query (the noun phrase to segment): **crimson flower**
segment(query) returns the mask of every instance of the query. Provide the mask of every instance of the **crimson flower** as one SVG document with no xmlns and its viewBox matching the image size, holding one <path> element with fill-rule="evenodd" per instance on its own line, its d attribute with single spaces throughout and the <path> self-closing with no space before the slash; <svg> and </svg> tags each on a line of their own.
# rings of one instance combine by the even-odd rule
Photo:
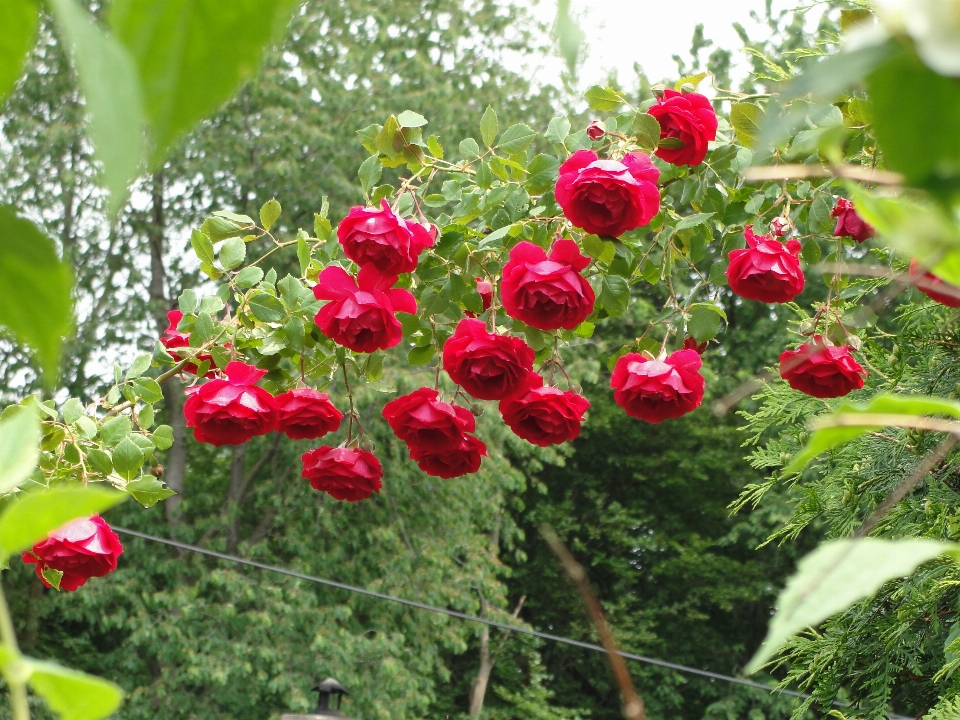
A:
<svg viewBox="0 0 960 720">
<path fill-rule="evenodd" d="M 867 374 L 852 356 L 848 347 L 827 345 L 821 335 L 814 335 L 810 343 L 802 344 L 797 350 L 782 352 L 780 359 L 780 375 L 794 389 L 818 398 L 834 398 L 843 396 L 854 390 L 863 389 L 864 383 L 863 379 Z"/>
<path fill-rule="evenodd" d="M 386 404 L 382 413 L 396 436 L 408 446 L 412 455 L 423 452 L 435 453 L 455 450 L 461 446 L 465 434 L 475 431 L 475 418 L 468 409 L 441 401 L 437 390 L 423 387 L 407 395 L 397 398 Z"/>
<path fill-rule="evenodd" d="M 317 490 L 328 493 L 337 500 L 353 502 L 367 499 L 374 493 L 379 493 L 382 486 L 383 473 L 381 464 L 374 454 L 359 448 L 351 448 L 323 446 L 306 452 L 302 456 L 303 469 L 302 476 L 310 481 L 312 487 Z"/>
<path fill-rule="evenodd" d="M 528 373 L 532 372 L 535 355 L 534 351 L 520 338 L 490 333 L 482 321 L 470 319 L 460 320 L 453 336 L 446 341 L 443 350 L 443 366 L 453 381 L 473 397 L 484 400 L 500 400 L 524 388 Z"/>
<path fill-rule="evenodd" d="M 402 338 L 402 328 L 394 313 L 399 311 L 415 314 L 418 309 L 414 296 L 406 289 L 391 289 L 397 280 L 397 276 L 382 273 L 374 264 L 362 266 L 356 279 L 338 266 L 328 266 L 320 273 L 317 284 L 312 290 L 318 300 L 331 300 L 316 315 L 315 322 L 323 333 L 335 342 L 356 352 L 371 353 L 377 350 L 384 350 L 399 344 Z"/>
<path fill-rule="evenodd" d="M 640 152 L 629 153 L 620 161 L 601 159 L 592 150 L 577 150 L 560 168 L 555 190 L 555 197 L 564 214 L 573 224 L 589 233 L 616 238 L 624 233 L 648 224 L 660 208 L 660 194 L 657 184 L 660 173 L 647 154 Z"/>
<path fill-rule="evenodd" d="M 59 586 L 61 590 L 75 591 L 91 577 L 102 577 L 116 569 L 118 556 L 124 552 L 119 537 L 99 515 L 84 519 L 77 519 L 49 534 L 47 539 L 34 545 L 32 549 L 22 554 L 23 563 L 36 565 L 36 573 L 46 587 L 52 587 L 43 575 L 43 570 L 52 569 L 63 573 Z"/>
<path fill-rule="evenodd" d="M 178 326 L 184 316 L 180 310 L 171 310 L 167 314 L 169 324 L 159 341 L 170 354 L 179 357 L 176 349 L 189 347 L 189 334 L 179 331 Z M 200 354 L 196 356 L 197 363 L 188 363 L 183 368 L 183 372 L 195 375 L 199 370 L 198 364 L 207 361 L 212 364 L 213 360 L 211 354 Z M 205 376 L 211 378 L 216 376 L 216 369 L 212 367 Z"/>
<path fill-rule="evenodd" d="M 726 274 L 731 290 L 742 297 L 768 303 L 778 303 L 790 301 L 803 290 L 805 281 L 799 262 L 800 242 L 790 239 L 785 245 L 769 235 L 758 236 L 753 233 L 752 224 L 743 229 L 748 248 L 732 250 L 729 254 L 730 261 Z"/>
<path fill-rule="evenodd" d="M 935 301 L 946 306 L 953 308 L 960 308 L 960 287 L 947 283 L 929 272 L 921 272 L 919 264 L 913 258 L 910 265 L 910 275 L 919 290 Z M 943 291 L 950 290 L 950 293 Z"/>
<path fill-rule="evenodd" d="M 669 138 L 677 139 L 683 143 L 682 147 L 675 148 L 659 147 L 655 154 L 664 161 L 676 165 L 696 166 L 702 163 L 708 150 L 708 143 L 716 138 L 718 123 L 716 114 L 709 100 L 703 95 L 696 93 L 683 94 L 667 88 L 662 96 L 647 112 L 659 121 L 661 128 L 661 140 Z"/>
<path fill-rule="evenodd" d="M 581 254 L 574 240 L 564 239 L 555 242 L 549 256 L 542 248 L 525 241 L 518 244 L 511 250 L 508 262 L 504 268 L 501 283 L 501 296 L 504 308 L 509 315 L 535 328 L 546 331 L 562 328 L 573 330 L 594 310 L 595 294 L 591 286 L 580 273 L 590 262 L 589 258 Z"/>
<path fill-rule="evenodd" d="M 481 458 L 487 456 L 486 445 L 474 435 L 465 435 L 459 447 L 443 452 L 434 452 L 423 450 L 411 453 L 411 458 L 417 462 L 421 470 L 431 476 L 449 479 L 478 472 L 481 465 Z"/>
<path fill-rule="evenodd" d="M 267 391 L 254 384 L 268 372 L 242 362 L 232 361 L 225 368 L 226 379 L 215 379 L 189 390 L 190 394 L 184 405 L 184 413 L 187 427 L 193 427 L 195 440 L 217 446 L 242 444 L 255 436 L 263 435 L 275 429 L 278 412 L 275 398 Z"/>
<path fill-rule="evenodd" d="M 417 268 L 419 256 L 423 249 L 434 246 L 434 239 L 429 230 L 419 223 L 406 220 L 396 215 L 384 198 L 380 209 L 367 208 L 359 206 L 353 207 L 337 228 L 338 239 L 344 250 L 344 254 L 359 265 L 374 264 L 383 274 L 394 275 L 411 272 Z"/>
<path fill-rule="evenodd" d="M 837 218 L 837 224 L 833 233 L 835 237 L 850 237 L 860 244 L 875 235 L 875 231 L 856 211 L 854 203 L 844 198 L 839 198 L 829 216 Z"/>
<path fill-rule="evenodd" d="M 331 402 L 328 394 L 319 392 L 311 388 L 296 388 L 275 397 L 278 413 L 277 429 L 292 439 L 317 439 L 339 428 L 343 415 Z"/>
<path fill-rule="evenodd" d="M 652 423 L 658 423 L 670 418 L 679 418 L 700 406 L 704 394 L 705 382 L 699 371 L 703 363 L 696 349 L 684 349 L 673 353 L 663 360 L 652 360 L 641 354 L 630 353 L 618 358 L 611 379 L 611 386 L 614 390 L 614 399 L 630 416 Z"/>
<path fill-rule="evenodd" d="M 592 120 L 586 129 L 586 134 L 591 140 L 596 141 L 604 137 L 606 130 L 605 124 L 600 120 Z"/>
<path fill-rule="evenodd" d="M 517 436 L 533 444 L 544 447 L 575 439 L 579 435 L 585 412 L 590 406 L 589 400 L 576 393 L 543 386 L 543 378 L 535 373 L 530 373 L 527 390 L 500 401 L 499 408 L 504 421 Z"/>
</svg>

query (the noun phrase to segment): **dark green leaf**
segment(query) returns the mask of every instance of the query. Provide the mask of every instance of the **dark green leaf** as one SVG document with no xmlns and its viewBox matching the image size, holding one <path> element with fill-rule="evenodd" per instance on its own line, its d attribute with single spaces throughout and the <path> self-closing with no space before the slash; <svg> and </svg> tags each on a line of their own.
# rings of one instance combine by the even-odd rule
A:
<svg viewBox="0 0 960 720">
<path fill-rule="evenodd" d="M 620 315 L 625 311 L 629 303 L 630 297 L 629 287 L 625 279 L 618 276 L 609 275 L 603 277 L 601 286 L 600 301 L 609 314 L 612 316 Z"/>
<path fill-rule="evenodd" d="M 690 318 L 687 325 L 689 334 L 699 343 L 706 342 L 715 338 L 719 332 L 722 319 L 726 318 L 723 310 L 717 306 L 709 304 L 695 304 L 690 307 Z"/>
<path fill-rule="evenodd" d="M 0 106 L 20 76 L 28 53 L 34 44 L 39 17 L 39 7 L 35 0 L 0 0 L 0 17 L 3 17 L 4 25 L 3 30 L 0 34 Z"/>
<path fill-rule="evenodd" d="M 144 459 L 144 454 L 140 447 L 128 435 L 113 449 L 112 456 L 114 467 L 117 473 L 126 479 L 129 480 L 139 475 Z"/>
<path fill-rule="evenodd" d="M 408 362 L 412 365 L 421 365 L 429 363 L 432 359 L 435 353 L 436 349 L 433 343 L 422 347 L 414 347 L 408 354 Z"/>
<path fill-rule="evenodd" d="M 499 149 L 506 153 L 511 155 L 522 152 L 533 142 L 536 137 L 536 133 L 528 126 L 524 124 L 517 124 L 508 128 L 502 135 L 498 144 Z"/>
<path fill-rule="evenodd" d="M 804 243 L 801 249 L 800 255 L 803 260 L 810 265 L 814 265 L 819 262 L 822 252 L 818 242 L 815 239 L 811 238 Z"/>
<path fill-rule="evenodd" d="M 106 451 L 94 448 L 87 451 L 87 463 L 96 473 L 106 476 L 113 472 L 113 464 L 110 456 Z"/>
</svg>

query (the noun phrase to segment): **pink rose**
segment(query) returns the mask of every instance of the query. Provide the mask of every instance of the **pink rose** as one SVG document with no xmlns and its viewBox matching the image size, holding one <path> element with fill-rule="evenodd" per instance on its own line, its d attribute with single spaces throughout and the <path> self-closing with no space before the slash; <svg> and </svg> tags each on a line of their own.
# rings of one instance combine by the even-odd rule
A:
<svg viewBox="0 0 960 720">
<path fill-rule="evenodd" d="M 840 198 L 830 213 L 831 217 L 837 218 L 837 224 L 833 233 L 836 237 L 850 237 L 860 244 L 875 235 L 874 228 L 864 221 L 857 212 L 852 202 L 844 198 Z"/>
</svg>

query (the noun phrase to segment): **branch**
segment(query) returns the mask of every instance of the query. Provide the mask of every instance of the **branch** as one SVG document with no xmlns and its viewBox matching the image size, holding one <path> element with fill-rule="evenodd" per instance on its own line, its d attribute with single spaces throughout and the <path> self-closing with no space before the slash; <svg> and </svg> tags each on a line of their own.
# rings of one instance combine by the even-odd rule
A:
<svg viewBox="0 0 960 720">
<path fill-rule="evenodd" d="M 811 429 L 816 430 L 834 427 L 883 427 L 890 426 L 911 428 L 949 433 L 960 438 L 960 422 L 930 417 L 899 414 L 859 413 L 841 413 L 813 420 L 810 424 Z"/>
<path fill-rule="evenodd" d="M 825 166 L 802 164 L 783 164 L 781 165 L 749 168 L 743 172 L 745 182 L 761 182 L 773 180 L 817 178 L 828 178 L 832 177 L 863 181 L 877 184 L 898 186 L 903 184 L 904 178 L 900 173 L 851 165 Z"/>
</svg>

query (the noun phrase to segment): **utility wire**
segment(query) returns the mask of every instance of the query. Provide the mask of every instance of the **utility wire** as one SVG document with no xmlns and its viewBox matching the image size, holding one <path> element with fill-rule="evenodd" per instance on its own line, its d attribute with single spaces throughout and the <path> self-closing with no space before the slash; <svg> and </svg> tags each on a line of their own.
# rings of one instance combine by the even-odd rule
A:
<svg viewBox="0 0 960 720">
<path fill-rule="evenodd" d="M 112 526 L 115 532 L 170 546 L 233 563 L 244 565 L 359 594 L 494 627 L 551 641 L 605 653 L 606 649 L 599 645 L 542 632 L 415 601 L 369 590 L 275 566 L 262 563 L 192 545 L 123 528 Z M 787 689 L 780 689 L 745 679 L 704 670 L 619 650 L 621 657 L 638 662 L 672 669 L 680 672 L 755 688 L 805 699 L 812 696 L 808 693 L 803 693 Z M 889 713 L 889 720 L 913 720 L 904 716 Z M 851 707 L 848 703 L 836 701 L 832 704 L 842 707 Z"/>
</svg>

